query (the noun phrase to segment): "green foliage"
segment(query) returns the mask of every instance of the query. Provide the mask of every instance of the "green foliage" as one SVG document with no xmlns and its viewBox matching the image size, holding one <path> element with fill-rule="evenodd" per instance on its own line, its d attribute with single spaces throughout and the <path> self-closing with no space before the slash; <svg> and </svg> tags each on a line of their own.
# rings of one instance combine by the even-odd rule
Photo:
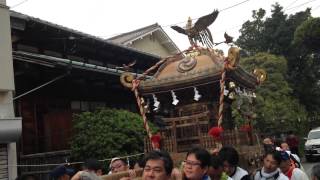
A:
<svg viewBox="0 0 320 180">
<path fill-rule="evenodd" d="M 253 15 L 251 16 L 255 19 L 252 21 L 247 21 L 243 24 L 241 29 L 240 30 L 241 35 L 240 36 L 236 42 L 236 44 L 246 51 L 247 53 L 252 54 L 259 52 L 262 49 L 263 43 L 261 43 L 262 38 L 264 29 L 263 24 L 264 23 L 263 19 L 265 15 L 265 10 L 260 8 L 258 11 L 253 10 Z"/>
<path fill-rule="evenodd" d="M 290 130 L 297 131 L 303 128 L 300 125 L 307 120 L 306 116 L 306 112 L 303 106 L 299 104 L 298 100 L 292 96 L 292 90 L 289 85 L 285 79 L 285 77 L 287 70 L 287 62 L 285 58 L 280 56 L 277 56 L 265 53 L 259 53 L 254 56 L 242 59 L 241 62 L 242 66 L 249 71 L 251 71 L 255 68 L 261 68 L 267 71 L 267 80 L 257 88 L 257 97 L 255 100 L 255 112 L 257 113 L 257 117 L 254 121 L 255 126 L 261 131 L 267 133 L 273 132 L 272 133 L 288 131 Z"/>
<path fill-rule="evenodd" d="M 319 112 L 320 108 L 320 98 L 318 98 L 320 95 L 320 71 L 319 73 L 320 65 L 320 42 L 319 44 L 320 36 L 320 18 L 310 18 L 303 22 L 296 30 L 294 34 L 294 38 L 292 44 L 292 49 L 296 50 L 289 58 L 290 72 L 289 70 L 290 79 L 295 88 L 296 93 L 300 100 L 306 107 L 310 114 L 314 114 L 315 112 Z"/>
<path fill-rule="evenodd" d="M 294 36 L 293 44 L 297 47 L 299 47 L 303 46 L 313 52 L 315 51 L 319 51 L 320 49 L 320 18 L 310 18 L 302 23 L 296 30 Z"/>
<path fill-rule="evenodd" d="M 272 6 L 271 17 L 267 17 L 264 21 L 265 12 L 266 11 L 260 8 L 258 11 L 253 11 L 253 20 L 251 21 L 249 20 L 245 22 L 240 30 L 241 35 L 239 37 L 235 43 L 251 55 L 260 52 L 267 52 L 272 54 L 281 55 L 287 57 L 291 51 L 290 46 L 293 39 L 296 28 L 303 22 L 308 19 L 311 15 L 310 9 L 288 16 L 283 12 L 283 8 L 277 3 Z"/>
<path fill-rule="evenodd" d="M 78 160 L 83 160 L 90 157 L 94 157 L 100 159 L 110 158 L 111 157 L 139 153 L 143 152 L 144 148 L 144 138 L 146 137 L 146 133 L 143 127 L 143 122 L 141 116 L 137 114 L 125 110 L 109 109 L 101 109 L 94 112 L 85 112 L 74 116 L 74 127 L 75 133 L 72 139 L 71 143 L 72 157 Z M 154 126 L 150 124 L 151 128 L 155 130 Z"/>
<path fill-rule="evenodd" d="M 287 48 L 291 41 L 290 36 L 290 32 L 288 28 L 286 27 L 286 23 L 287 15 L 284 14 L 283 9 L 277 2 L 276 4 L 272 6 L 272 8 L 271 13 L 272 11 L 271 17 L 266 18 L 266 19 L 263 26 L 264 26 L 264 30 L 263 34 L 264 44 L 263 48 L 265 49 L 264 52 L 268 52 L 274 54 L 279 55 L 283 52 L 287 52 Z"/>
<path fill-rule="evenodd" d="M 320 37 L 319 18 L 311 18 L 311 11 L 310 7 L 305 10 L 291 15 L 287 15 L 281 6 L 277 3 L 272 7 L 271 16 L 265 18 L 265 12 L 262 8 L 257 11 L 253 11 L 253 20 L 249 20 L 245 22 L 240 30 L 241 34 L 236 42 L 237 45 L 240 46 L 245 53 L 252 56 L 260 52 L 266 52 L 277 55 L 282 56 L 286 59 L 286 69 L 282 74 L 277 73 L 273 75 L 268 80 L 275 84 L 268 84 L 268 88 L 274 90 L 278 88 L 277 83 L 283 80 L 286 83 L 281 91 L 288 92 L 291 97 L 304 106 L 308 113 L 309 119 L 315 119 L 315 114 L 318 116 L 320 109 L 320 79 L 320 46 L 319 42 Z M 276 98 L 277 98 L 280 92 L 269 92 Z M 274 71 L 269 69 L 269 74 Z"/>
</svg>

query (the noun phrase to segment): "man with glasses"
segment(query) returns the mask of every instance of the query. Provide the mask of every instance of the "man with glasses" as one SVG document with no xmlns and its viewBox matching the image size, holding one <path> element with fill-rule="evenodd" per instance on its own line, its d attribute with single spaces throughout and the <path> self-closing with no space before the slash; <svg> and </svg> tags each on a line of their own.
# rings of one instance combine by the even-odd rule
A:
<svg viewBox="0 0 320 180">
<path fill-rule="evenodd" d="M 209 152 L 202 148 L 192 148 L 187 154 L 186 159 L 184 162 L 183 173 L 184 171 L 184 179 L 193 180 L 206 180 L 210 178 L 207 175 L 208 168 L 210 164 L 210 156 Z"/>
<path fill-rule="evenodd" d="M 170 156 L 167 152 L 161 151 L 152 151 L 145 156 L 142 163 L 143 169 L 142 180 L 168 180 L 170 179 L 173 167 L 173 162 Z"/>
</svg>

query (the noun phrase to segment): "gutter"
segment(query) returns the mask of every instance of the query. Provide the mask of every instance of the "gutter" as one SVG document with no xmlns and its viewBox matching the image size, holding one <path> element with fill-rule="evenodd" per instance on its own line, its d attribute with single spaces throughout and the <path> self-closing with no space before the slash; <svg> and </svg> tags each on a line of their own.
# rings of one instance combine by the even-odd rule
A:
<svg viewBox="0 0 320 180">
<path fill-rule="evenodd" d="M 76 61 L 71 60 L 63 58 L 61 58 L 50 56 L 39 54 L 32 53 L 21 51 L 13 51 L 13 59 L 38 64 L 51 67 L 55 67 L 55 65 L 60 65 L 74 68 L 87 70 L 97 72 L 114 75 L 120 76 L 122 73 L 127 72 L 119 69 L 96 65 L 93 64 Z M 142 74 L 130 72 L 136 77 L 140 77 L 143 76 Z M 146 78 L 152 78 L 152 76 L 146 76 Z"/>
</svg>

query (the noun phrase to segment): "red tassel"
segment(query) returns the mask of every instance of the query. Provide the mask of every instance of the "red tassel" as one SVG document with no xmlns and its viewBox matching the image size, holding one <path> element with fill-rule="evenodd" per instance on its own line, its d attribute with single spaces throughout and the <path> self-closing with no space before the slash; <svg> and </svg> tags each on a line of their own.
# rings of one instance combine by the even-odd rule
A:
<svg viewBox="0 0 320 180">
<path fill-rule="evenodd" d="M 159 149 L 160 147 L 160 143 L 161 137 L 159 133 L 156 134 L 151 137 L 151 140 L 155 147 L 153 148 Z"/>
<path fill-rule="evenodd" d="M 212 136 L 215 140 L 221 140 L 221 135 L 223 131 L 223 128 L 221 127 L 213 127 L 209 130 L 208 134 Z"/>
<path fill-rule="evenodd" d="M 152 142 L 158 142 L 159 143 L 161 139 L 161 136 L 158 134 L 156 134 L 152 136 L 151 139 Z"/>
</svg>

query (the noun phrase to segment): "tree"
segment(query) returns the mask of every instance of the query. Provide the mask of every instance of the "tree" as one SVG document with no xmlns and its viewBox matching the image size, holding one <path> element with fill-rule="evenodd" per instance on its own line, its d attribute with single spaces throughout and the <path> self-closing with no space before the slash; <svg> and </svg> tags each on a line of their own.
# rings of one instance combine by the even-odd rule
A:
<svg viewBox="0 0 320 180">
<path fill-rule="evenodd" d="M 290 130 L 297 131 L 302 129 L 301 123 L 305 125 L 307 120 L 306 116 L 306 112 L 304 106 L 300 105 L 298 99 L 292 96 L 292 90 L 289 85 L 285 78 L 287 70 L 287 62 L 285 58 L 280 56 L 277 56 L 265 53 L 259 53 L 254 56 L 242 59 L 241 63 L 244 68 L 250 72 L 256 68 L 261 68 L 266 70 L 267 74 L 267 80 L 257 88 L 256 95 L 257 93 L 257 98 L 255 100 L 255 109 L 257 117 L 254 121 L 255 126 L 263 132 L 269 133 L 272 132 L 274 133 L 288 131 Z"/>
<path fill-rule="evenodd" d="M 302 103 L 306 105 L 307 110 L 312 114 L 320 111 L 320 98 L 316 98 L 320 96 L 320 71 L 319 73 L 320 65 L 320 42 L 319 44 L 320 36 L 320 18 L 310 18 L 303 22 L 296 30 L 294 34 L 294 38 L 292 44 L 293 49 L 295 49 L 295 53 L 289 59 L 289 63 L 291 67 L 290 73 L 291 81 L 295 88 L 296 92 L 300 99 Z"/>
<path fill-rule="evenodd" d="M 287 82 L 288 81 L 292 91 L 292 95 L 300 101 L 298 102 L 303 104 L 311 117 L 319 115 L 320 109 L 320 98 L 315 98 L 320 96 L 320 86 L 319 65 L 320 61 L 319 48 L 319 21 L 315 20 L 311 20 L 311 10 L 309 7 L 304 11 L 298 12 L 292 15 L 286 15 L 282 7 L 276 3 L 272 8 L 272 15 L 263 20 L 264 13 L 260 13 L 262 16 L 256 16 L 257 12 L 253 10 L 253 20 L 245 22 L 240 30 L 241 34 L 236 42 L 248 55 L 253 55 L 259 52 L 266 52 L 277 55 L 282 55 L 287 61 L 287 73 L 283 76 Z M 261 9 L 259 11 L 264 12 Z"/>
<path fill-rule="evenodd" d="M 101 109 L 94 112 L 85 112 L 74 116 L 74 127 L 75 133 L 71 141 L 71 149 L 73 158 L 79 160 L 83 160 L 87 158 L 92 157 L 100 159 L 104 159 L 117 156 L 140 153 L 144 151 L 144 138 L 146 137 L 146 133 L 143 127 L 143 122 L 140 115 L 124 110 L 110 109 Z M 150 124 L 151 128 L 155 130 L 154 126 Z"/>
<path fill-rule="evenodd" d="M 248 52 L 252 55 L 259 52 L 266 52 L 277 55 L 282 55 L 288 57 L 291 52 L 295 52 L 295 49 L 290 49 L 296 28 L 304 21 L 311 17 L 311 10 L 312 9 L 308 8 L 304 11 L 289 16 L 284 13 L 283 8 L 277 3 L 272 5 L 271 16 L 263 20 L 265 15 L 265 10 L 260 8 L 258 11 L 254 10 L 252 15 L 253 19 L 252 21 L 246 21 L 242 26 L 240 30 L 241 34 L 235 43 L 244 50 Z"/>
<path fill-rule="evenodd" d="M 288 28 L 286 26 L 286 22 L 287 16 L 283 11 L 283 7 L 281 7 L 277 2 L 274 6 L 273 4 L 272 7 L 271 13 L 272 11 L 271 17 L 266 18 L 265 22 L 264 23 L 264 28 L 263 37 L 264 41 L 263 47 L 264 51 L 261 52 L 266 52 L 277 55 L 283 55 L 287 50 L 287 49 L 291 42 L 292 37 L 290 37 L 290 33 Z"/>
<path fill-rule="evenodd" d="M 265 15 L 265 10 L 260 8 L 258 11 L 254 10 L 253 13 L 252 18 L 255 20 L 251 21 L 247 21 L 243 24 L 241 29 L 240 30 L 241 36 L 237 39 L 236 44 L 239 46 L 244 50 L 250 55 L 254 54 L 261 51 L 263 44 L 261 41 L 263 36 L 264 28 L 264 23 L 263 19 Z"/>
<path fill-rule="evenodd" d="M 304 47 L 309 50 L 309 52 L 315 53 L 320 51 L 320 18 L 309 18 L 309 19 L 303 22 L 296 30 L 294 34 L 294 36 L 293 45 L 299 47 L 303 46 Z"/>
</svg>

